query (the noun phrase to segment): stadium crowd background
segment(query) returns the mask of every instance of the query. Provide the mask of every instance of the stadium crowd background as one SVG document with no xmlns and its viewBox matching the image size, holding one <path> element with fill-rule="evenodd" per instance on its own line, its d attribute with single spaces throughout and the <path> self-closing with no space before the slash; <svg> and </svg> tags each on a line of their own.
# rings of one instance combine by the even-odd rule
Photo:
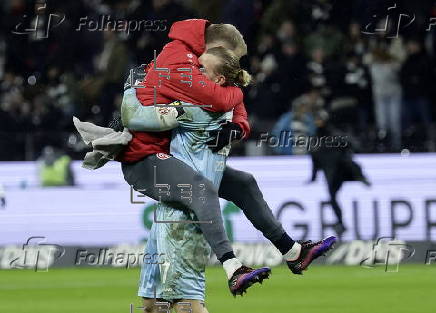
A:
<svg viewBox="0 0 436 313">
<path fill-rule="evenodd" d="M 235 146 L 234 154 L 248 155 L 259 154 L 302 153 L 297 151 L 259 147 L 255 144 L 261 135 L 289 129 L 295 134 L 312 135 L 318 116 L 327 113 L 336 132 L 348 135 L 356 151 L 365 153 L 398 152 L 404 149 L 422 152 L 436 150 L 434 130 L 436 91 L 432 86 L 435 74 L 436 41 L 435 32 L 431 26 L 432 17 L 436 17 L 436 1 L 428 0 L 413 1 L 353 0 L 336 1 L 264 0 L 192 0 L 188 1 L 160 0 L 147 1 L 133 0 L 44 1 L 5 0 L 0 5 L 0 160 L 36 160 L 46 145 L 62 148 L 73 158 L 81 158 L 86 148 L 73 128 L 72 115 L 106 126 L 116 113 L 121 100 L 123 84 L 131 67 L 152 61 L 154 49 L 159 51 L 167 41 L 168 30 L 174 21 L 189 18 L 207 18 L 213 22 L 233 23 L 243 34 L 249 49 L 248 56 L 243 59 L 244 66 L 254 75 L 256 83 L 245 90 L 245 101 L 253 130 L 249 141 Z M 83 19 L 99 22 L 102 16 L 125 21 L 154 21 L 148 29 L 135 29 L 128 34 L 124 31 L 91 31 L 94 24 L 83 25 Z M 35 31 L 25 33 L 21 29 L 32 29 L 36 25 Z"/>
</svg>

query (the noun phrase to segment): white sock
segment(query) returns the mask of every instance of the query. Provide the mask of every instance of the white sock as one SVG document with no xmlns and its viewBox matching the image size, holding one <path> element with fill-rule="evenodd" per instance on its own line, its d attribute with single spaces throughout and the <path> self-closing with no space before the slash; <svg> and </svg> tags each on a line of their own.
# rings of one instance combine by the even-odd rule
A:
<svg viewBox="0 0 436 313">
<path fill-rule="evenodd" d="M 295 242 L 290 250 L 285 254 L 283 256 L 284 259 L 290 261 L 294 261 L 300 256 L 301 248 L 301 244 Z"/>
<path fill-rule="evenodd" d="M 242 266 L 242 264 L 237 258 L 233 258 L 223 262 L 223 266 L 229 280 L 231 278 L 236 270 Z"/>
</svg>

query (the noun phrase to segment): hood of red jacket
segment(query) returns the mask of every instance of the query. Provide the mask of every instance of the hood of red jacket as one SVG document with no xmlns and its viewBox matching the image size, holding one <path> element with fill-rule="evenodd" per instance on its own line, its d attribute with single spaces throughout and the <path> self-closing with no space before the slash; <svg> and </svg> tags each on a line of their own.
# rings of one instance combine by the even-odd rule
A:
<svg viewBox="0 0 436 313">
<path fill-rule="evenodd" d="M 198 56 L 200 56 L 205 50 L 205 29 L 210 23 L 209 21 L 202 19 L 190 19 L 186 20 L 180 21 L 174 23 L 171 27 L 168 37 L 173 40 L 179 40 L 183 42 L 191 48 L 192 52 Z"/>
</svg>

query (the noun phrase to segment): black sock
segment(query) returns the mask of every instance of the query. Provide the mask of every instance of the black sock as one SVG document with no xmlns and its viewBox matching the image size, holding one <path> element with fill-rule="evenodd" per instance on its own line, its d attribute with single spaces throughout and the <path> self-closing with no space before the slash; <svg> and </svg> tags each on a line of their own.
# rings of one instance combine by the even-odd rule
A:
<svg viewBox="0 0 436 313">
<path fill-rule="evenodd" d="M 286 254 L 292 247 L 294 245 L 295 241 L 285 232 L 280 239 L 274 242 L 273 243 L 276 248 L 282 253 L 282 255 Z"/>
<path fill-rule="evenodd" d="M 218 259 L 222 264 L 226 261 L 233 258 L 236 258 L 236 256 L 235 256 L 233 251 L 225 253 L 222 257 Z"/>
</svg>

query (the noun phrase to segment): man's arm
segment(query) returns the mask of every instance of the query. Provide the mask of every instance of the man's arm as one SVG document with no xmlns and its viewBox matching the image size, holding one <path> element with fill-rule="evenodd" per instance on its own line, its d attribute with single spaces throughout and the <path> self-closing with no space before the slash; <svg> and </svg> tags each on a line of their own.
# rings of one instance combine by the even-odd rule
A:
<svg viewBox="0 0 436 313">
<path fill-rule="evenodd" d="M 242 102 L 235 106 L 233 113 L 233 117 L 232 122 L 238 124 L 242 131 L 242 138 L 246 140 L 249 136 L 251 130 L 250 127 L 248 119 L 248 115 L 245 106 L 243 102 Z"/>
<path fill-rule="evenodd" d="M 146 131 L 157 132 L 169 130 L 177 127 L 178 125 L 177 119 L 178 113 L 176 107 L 143 106 L 136 97 L 136 90 L 133 88 L 128 88 L 124 93 L 121 108 L 121 118 L 123 126 L 134 131 Z"/>
<path fill-rule="evenodd" d="M 157 132 L 166 131 L 177 127 L 178 123 L 176 119 L 178 114 L 177 109 L 170 107 L 144 106 L 137 97 L 136 91 L 136 87 L 143 88 L 139 82 L 141 82 L 152 67 L 151 62 L 147 65 L 142 65 L 136 68 L 130 70 L 130 73 L 124 85 L 124 92 L 121 107 L 121 120 L 122 126 L 134 131 L 144 131 Z"/>
</svg>

